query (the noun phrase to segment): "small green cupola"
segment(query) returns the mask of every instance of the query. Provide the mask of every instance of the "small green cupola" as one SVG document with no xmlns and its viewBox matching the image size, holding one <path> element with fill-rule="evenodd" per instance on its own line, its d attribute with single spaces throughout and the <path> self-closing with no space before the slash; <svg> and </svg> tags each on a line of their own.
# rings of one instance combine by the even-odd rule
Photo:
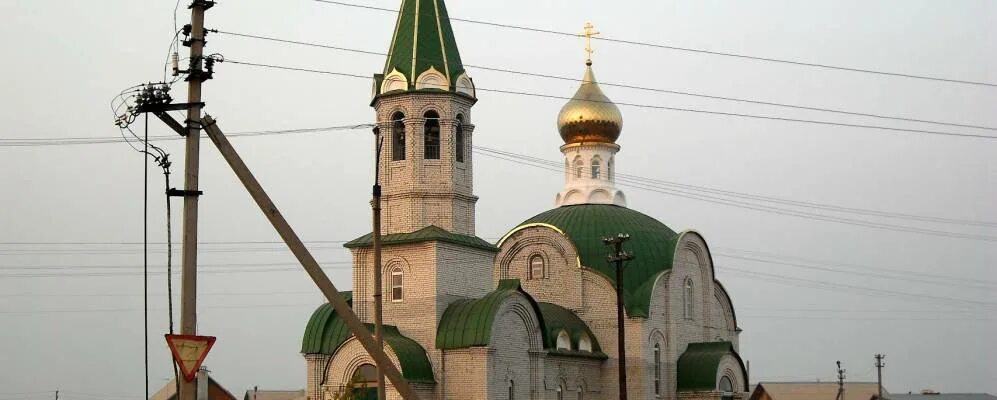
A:
<svg viewBox="0 0 997 400">
<path fill-rule="evenodd" d="M 457 93 L 475 98 L 474 83 L 464 70 L 444 0 L 402 0 L 386 63 L 382 73 L 376 75 L 373 91 L 374 97 L 389 94 L 413 91 L 437 91 Z"/>
</svg>

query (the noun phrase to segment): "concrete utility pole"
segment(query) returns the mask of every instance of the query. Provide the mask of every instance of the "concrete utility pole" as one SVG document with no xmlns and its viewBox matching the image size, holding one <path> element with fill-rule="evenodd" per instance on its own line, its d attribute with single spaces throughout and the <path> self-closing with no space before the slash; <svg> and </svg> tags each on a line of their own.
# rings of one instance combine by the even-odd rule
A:
<svg viewBox="0 0 997 400">
<path fill-rule="evenodd" d="M 882 369 L 886 366 L 883 362 L 884 358 L 885 360 L 885 355 L 881 354 L 875 354 L 877 373 L 878 393 L 879 399 L 883 399 Z"/>
<path fill-rule="evenodd" d="M 840 361 L 836 361 L 837 366 L 837 370 L 838 384 L 839 387 L 837 395 L 836 400 L 844 400 L 844 384 L 845 374 L 846 370 L 842 369 Z"/>
<path fill-rule="evenodd" d="M 373 336 L 361 322 L 351 308 L 291 227 L 220 129 L 210 116 L 204 116 L 204 128 L 209 137 L 265 216 L 332 306 L 337 314 L 343 319 L 347 326 L 375 362 L 378 367 L 383 369 L 386 379 L 392 383 L 404 400 L 418 400 L 419 397 L 402 375 Z"/>
<path fill-rule="evenodd" d="M 372 233 L 373 241 L 374 293 L 375 338 L 378 346 L 383 349 L 383 326 L 382 316 L 383 311 L 382 294 L 383 290 L 382 263 L 381 208 L 381 187 L 379 183 L 380 161 L 383 140 L 380 134 L 380 129 L 375 127 L 373 131 L 377 140 L 376 151 L 374 183 L 372 191 L 373 227 Z M 377 400 L 385 400 L 385 379 L 383 367 L 378 362 L 377 367 Z"/>
<path fill-rule="evenodd" d="M 190 67 L 188 77 L 188 111 L 186 123 L 186 145 L 184 197 L 183 220 L 183 232 L 181 286 L 181 333 L 185 335 L 196 335 L 197 318 L 196 307 L 197 279 L 198 218 L 199 174 L 199 143 L 201 127 L 201 88 L 203 80 L 207 78 L 203 69 L 204 62 L 203 51 L 205 40 L 204 13 L 216 3 L 210 0 L 193 0 L 189 7 L 191 11 L 190 52 Z M 195 382 L 190 382 L 180 379 L 180 393 L 179 400 L 196 400 L 196 388 Z"/>
<path fill-rule="evenodd" d="M 625 341 L 625 321 L 623 295 L 623 273 L 624 263 L 634 259 L 633 255 L 623 250 L 623 243 L 631 238 L 628 234 L 622 233 L 613 238 L 604 238 L 603 243 L 612 249 L 612 254 L 607 258 L 609 262 L 615 266 L 616 270 L 617 319 L 618 327 L 618 355 L 619 363 L 618 368 L 619 378 L 619 400 L 627 400 L 627 381 L 626 364 Z"/>
</svg>

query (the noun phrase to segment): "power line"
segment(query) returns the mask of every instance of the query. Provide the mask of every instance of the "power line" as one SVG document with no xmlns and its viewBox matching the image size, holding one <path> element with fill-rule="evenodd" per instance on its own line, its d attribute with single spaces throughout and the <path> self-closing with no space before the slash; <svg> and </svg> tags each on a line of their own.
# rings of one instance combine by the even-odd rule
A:
<svg viewBox="0 0 997 400">
<path fill-rule="evenodd" d="M 726 96 L 712 95 L 692 92 L 655 88 L 625 84 L 600 81 L 601 86 L 616 87 L 644 91 L 679 95 L 744 103 L 832 113 L 873 118 L 947 126 L 997 131 L 997 127 L 919 119 L 906 117 L 901 117 L 812 106 L 806 106 Z M 326 44 L 285 39 L 267 36 L 219 30 L 217 33 L 240 37 L 274 42 L 363 54 L 391 57 L 391 53 L 355 49 Z M 467 67 L 488 71 L 574 82 L 585 82 L 581 79 L 556 75 L 522 71 L 505 68 L 468 64 L 462 64 Z M 425 58 L 415 57 L 414 60 L 425 60 Z"/>
<path fill-rule="evenodd" d="M 997 83 L 956 79 L 876 70 L 871 69 L 839 66 L 768 57 L 763 57 L 729 52 L 725 52 L 655 43 L 606 37 L 595 37 L 594 39 L 607 42 L 678 51 L 776 63 L 799 66 L 887 76 L 980 86 L 997 87 Z M 561 36 L 577 38 L 583 36 L 576 33 L 486 21 L 452 17 L 448 18 L 453 21 L 517 30 L 550 34 Z M 399 14 L 399 10 L 328 0 L 314 0 L 317 2 L 378 11 Z"/>
<path fill-rule="evenodd" d="M 821 125 L 865 129 L 887 133 L 918 134 L 924 134 L 981 139 L 997 139 L 997 136 L 916 129 L 898 128 L 878 125 L 842 123 L 829 121 L 802 119 L 720 111 L 665 106 L 625 102 L 590 100 L 581 100 L 584 101 L 598 103 L 611 103 L 616 105 L 644 109 L 671 111 L 740 118 Z M 256 67 L 310 73 L 333 76 L 371 80 L 371 76 L 333 71 L 234 60 L 226 59 L 226 63 Z M 475 87 L 475 91 L 491 92 L 512 95 L 560 100 L 573 100 L 570 97 L 523 91 Z"/>
</svg>

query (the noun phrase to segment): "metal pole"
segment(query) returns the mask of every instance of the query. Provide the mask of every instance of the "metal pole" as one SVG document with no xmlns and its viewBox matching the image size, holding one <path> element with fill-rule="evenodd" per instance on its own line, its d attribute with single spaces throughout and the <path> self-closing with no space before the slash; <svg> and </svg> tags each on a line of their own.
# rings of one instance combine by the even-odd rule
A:
<svg viewBox="0 0 997 400">
<path fill-rule="evenodd" d="M 844 395 L 845 391 L 844 388 L 845 370 L 841 368 L 841 361 L 836 361 L 837 366 L 838 380 L 838 385 L 839 387 L 836 399 L 839 400 L 844 400 Z"/>
<path fill-rule="evenodd" d="M 405 400 L 419 400 L 418 396 L 401 374 L 398 369 L 362 323 L 291 227 L 228 140 L 210 116 L 204 116 L 204 127 L 209 137 L 271 224 L 332 306 L 337 314 L 342 318 L 350 330 L 379 367 L 383 368 L 386 377 Z"/>
<path fill-rule="evenodd" d="M 373 195 L 372 205 L 373 209 L 373 257 L 374 279 L 374 312 L 375 336 L 378 347 L 383 349 L 383 311 L 382 294 L 383 290 L 382 263 L 381 204 L 381 187 L 379 183 L 379 170 L 382 144 L 383 142 L 378 128 L 374 128 L 375 137 L 377 141 L 375 167 L 375 182 L 372 189 Z M 382 365 L 378 364 L 377 373 L 377 400 L 385 400 L 385 378 Z"/>
<path fill-rule="evenodd" d="M 609 262 L 615 264 L 616 272 L 616 291 L 617 313 L 618 335 L 618 353 L 619 363 L 618 367 L 619 391 L 619 399 L 624 400 L 628 399 L 625 342 L 625 321 L 623 295 L 623 274 L 624 262 L 634 259 L 632 255 L 627 253 L 623 249 L 623 243 L 629 239 L 629 235 L 621 233 L 614 238 L 607 238 L 603 239 L 604 244 L 612 246 L 613 254 L 607 258 Z"/>
<path fill-rule="evenodd" d="M 201 121 L 201 96 L 204 37 L 204 11 L 213 3 L 206 3 L 202 0 L 192 0 L 191 11 L 190 71 L 188 77 L 188 102 L 192 104 L 189 109 L 186 122 L 187 132 L 186 140 L 184 200 L 181 287 L 181 333 L 187 335 L 196 335 L 197 320 L 196 305 L 197 281 L 198 209 L 198 196 L 194 194 L 199 190 L 199 144 Z M 196 385 L 183 379 L 180 383 L 180 393 L 179 400 L 196 400 Z"/>
</svg>

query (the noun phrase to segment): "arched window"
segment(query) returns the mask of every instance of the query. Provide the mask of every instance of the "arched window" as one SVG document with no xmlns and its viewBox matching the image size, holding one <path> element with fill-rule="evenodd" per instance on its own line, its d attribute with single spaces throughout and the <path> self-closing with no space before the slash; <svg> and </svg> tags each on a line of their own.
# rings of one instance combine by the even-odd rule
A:
<svg viewBox="0 0 997 400">
<path fill-rule="evenodd" d="M 355 388 L 377 388 L 377 370 L 375 366 L 371 364 L 362 364 L 357 368 L 352 377 L 351 385 Z"/>
<path fill-rule="evenodd" d="M 406 137 L 404 119 L 404 115 L 400 112 L 396 112 L 392 117 L 393 124 L 392 127 L 392 160 L 395 161 L 405 160 L 406 156 Z"/>
<path fill-rule="evenodd" d="M 434 111 L 427 111 L 424 116 L 426 120 L 424 128 L 424 159 L 440 159 L 440 128 L 439 115 Z"/>
<path fill-rule="evenodd" d="M 455 162 L 464 162 L 465 142 L 465 136 L 463 122 L 463 116 L 458 115 L 456 119 L 455 138 Z"/>
<path fill-rule="evenodd" d="M 545 279 L 545 261 L 541 255 L 537 254 L 530 257 L 529 264 L 529 279 Z"/>
<path fill-rule="evenodd" d="M 577 400 L 584 400 L 584 389 L 582 386 L 578 386 L 577 391 Z"/>
<path fill-rule="evenodd" d="M 661 348 L 659 343 L 655 343 L 653 351 L 654 371 L 654 375 L 653 379 L 654 383 L 654 391 L 655 395 L 662 395 L 661 374 Z"/>
<path fill-rule="evenodd" d="M 615 179 L 615 158 L 611 157 L 608 163 L 607 168 L 607 172 L 608 180 L 614 183 Z"/>
<path fill-rule="evenodd" d="M 692 278 L 687 278 L 684 285 L 683 292 L 683 314 L 684 318 L 689 319 L 693 319 L 694 288 Z"/>
<path fill-rule="evenodd" d="M 728 375 L 724 375 L 719 382 L 718 389 L 721 393 L 721 400 L 734 400 L 733 391 L 733 385 L 732 381 Z"/>
<path fill-rule="evenodd" d="M 575 178 L 580 179 L 582 176 L 583 169 L 584 165 L 584 163 L 581 158 L 582 157 L 576 157 L 573 163 L 574 165 L 574 174 Z"/>
<path fill-rule="evenodd" d="M 556 390 L 557 396 L 557 400 L 564 400 L 564 387 L 560 385 L 559 385 Z"/>
<path fill-rule="evenodd" d="M 592 350 L 592 342 L 588 335 L 584 333 L 582 333 L 578 341 L 578 350 L 582 351 L 591 352 Z"/>
<path fill-rule="evenodd" d="M 390 278 L 391 296 L 391 301 L 396 302 L 401 302 L 403 299 L 403 273 L 400 269 L 392 270 Z"/>
<path fill-rule="evenodd" d="M 508 393 L 508 399 L 510 400 L 514 400 L 515 398 L 515 384 L 513 380 L 509 380 Z"/>
<path fill-rule="evenodd" d="M 561 330 L 558 334 L 556 341 L 556 348 L 559 350 L 571 350 L 570 338 L 565 330 Z"/>
<path fill-rule="evenodd" d="M 601 163 L 599 157 L 594 157 L 591 162 L 591 179 L 601 179 Z"/>
</svg>

